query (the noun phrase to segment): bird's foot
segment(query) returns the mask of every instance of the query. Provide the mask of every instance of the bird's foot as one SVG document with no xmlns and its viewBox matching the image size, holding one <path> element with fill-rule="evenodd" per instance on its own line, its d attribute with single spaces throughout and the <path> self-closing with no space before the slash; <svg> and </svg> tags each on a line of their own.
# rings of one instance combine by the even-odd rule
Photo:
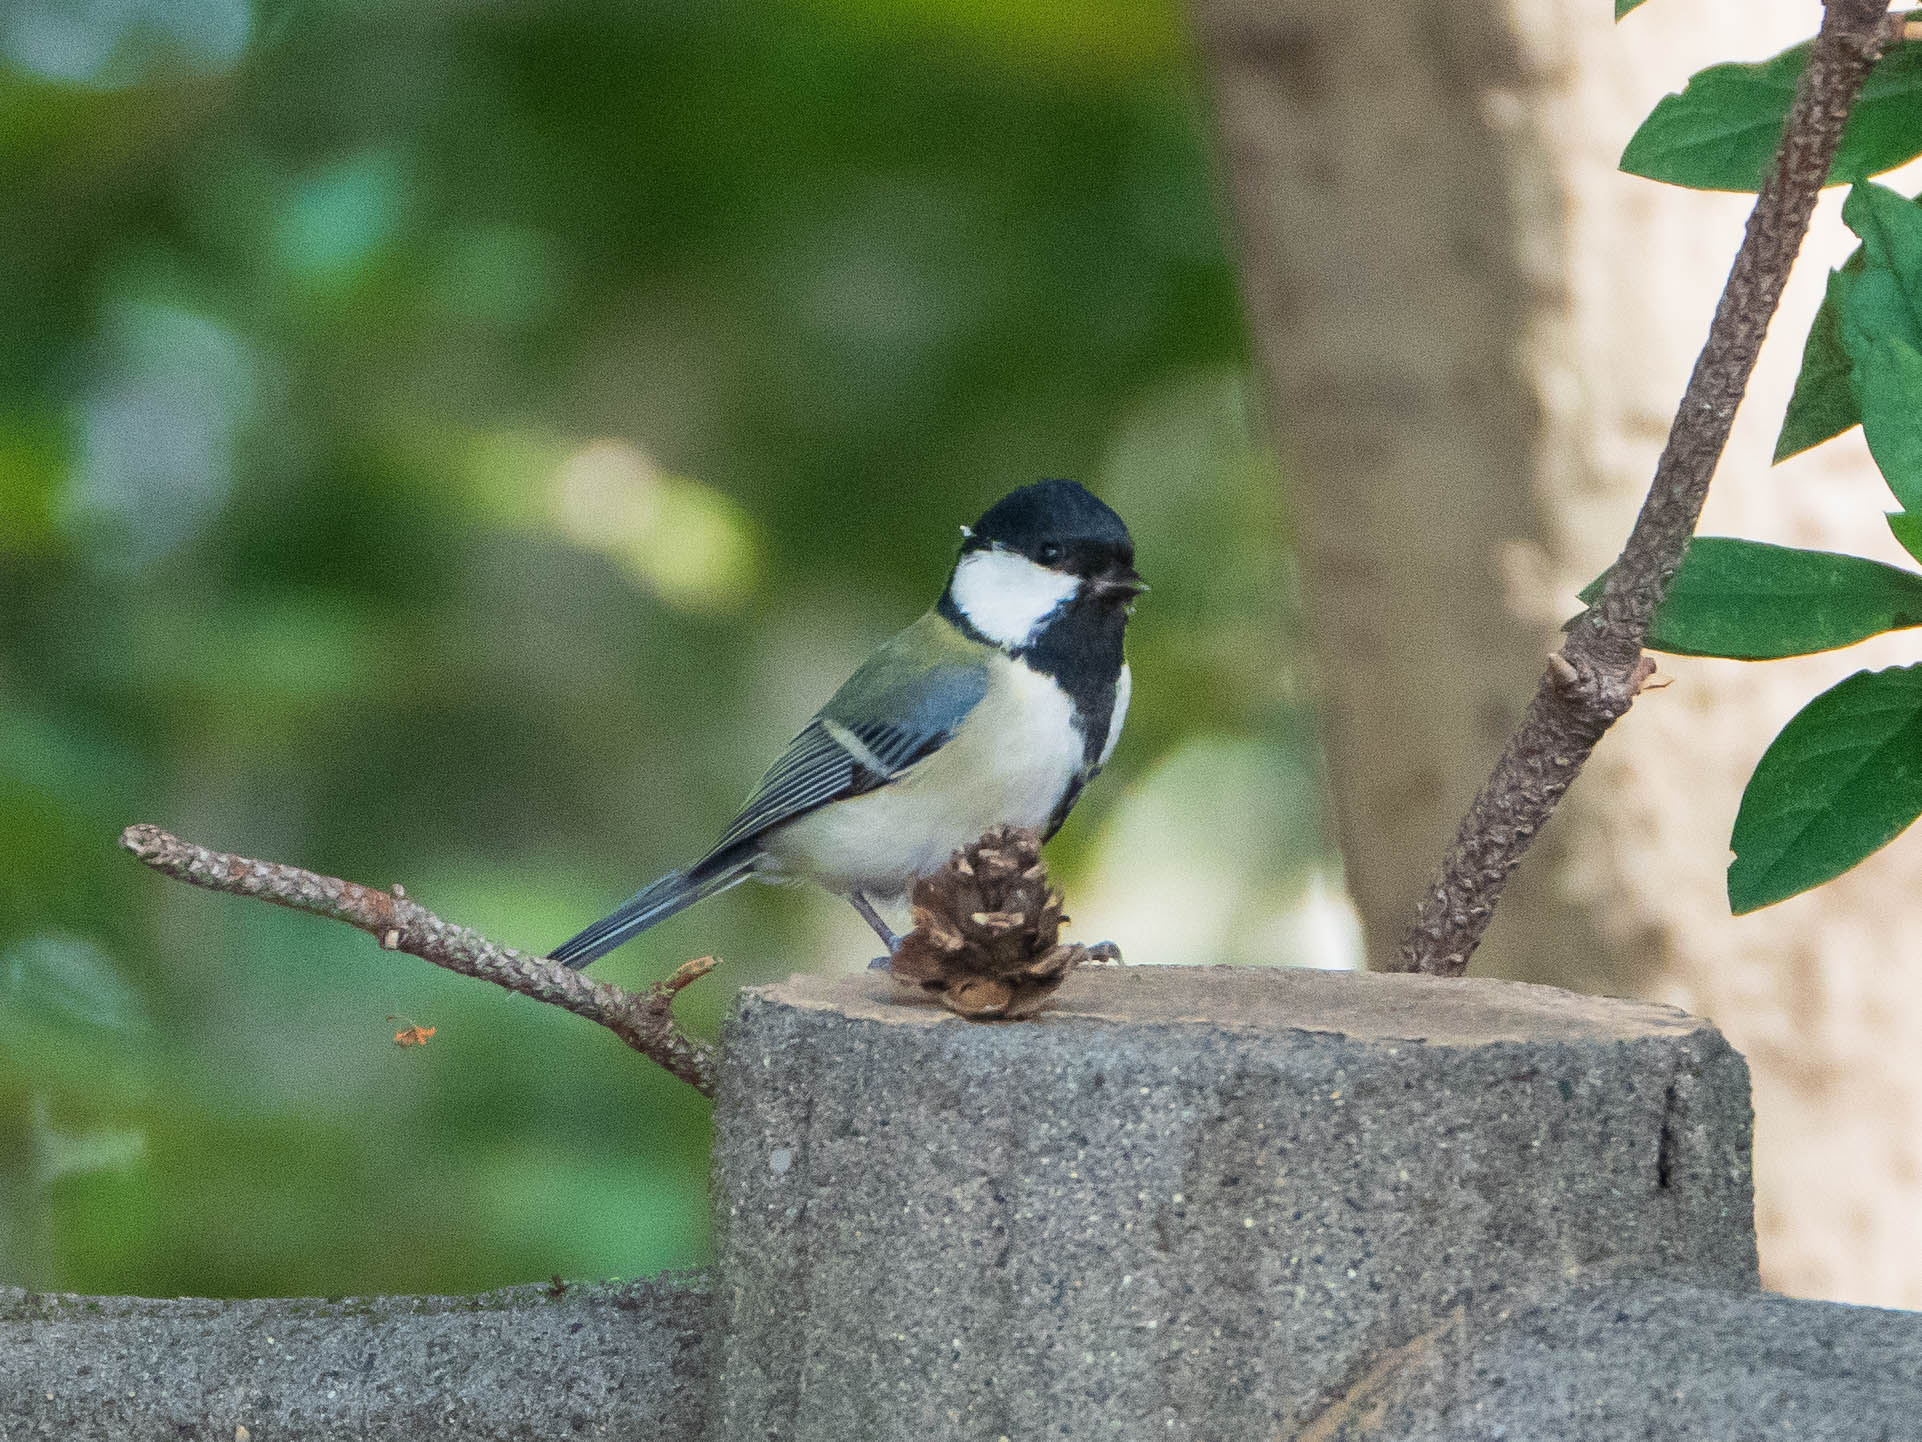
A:
<svg viewBox="0 0 1922 1442">
<path fill-rule="evenodd" d="M 894 958 L 905 940 L 901 935 L 892 935 L 886 942 L 889 948 L 887 954 L 873 958 L 868 965 L 869 971 L 891 971 Z"/>
<path fill-rule="evenodd" d="M 858 912 L 888 949 L 887 955 L 874 958 L 869 964 L 868 970 L 891 970 L 893 957 L 899 951 L 903 938 L 892 930 L 880 916 L 873 906 L 860 891 L 850 892 L 848 899 Z"/>
</svg>

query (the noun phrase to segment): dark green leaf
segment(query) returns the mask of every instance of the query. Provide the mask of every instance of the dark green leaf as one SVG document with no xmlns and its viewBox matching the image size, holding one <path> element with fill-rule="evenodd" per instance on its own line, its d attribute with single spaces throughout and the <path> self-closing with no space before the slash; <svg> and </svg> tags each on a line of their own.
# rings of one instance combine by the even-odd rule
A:
<svg viewBox="0 0 1922 1442">
<path fill-rule="evenodd" d="M 1854 185 L 1844 203 L 1843 219 L 1861 238 L 1868 266 L 1891 270 L 1904 279 L 1904 291 L 1912 298 L 1922 291 L 1922 206 L 1879 184 L 1864 182 Z"/>
<path fill-rule="evenodd" d="M 1890 488 L 1906 511 L 1922 511 L 1922 353 L 1905 340 L 1888 335 L 1876 341 L 1854 366 L 1853 385 L 1863 418 L 1863 431 L 1871 453 Z"/>
<path fill-rule="evenodd" d="M 1913 558 L 1922 561 L 1922 515 L 1915 515 L 1904 512 L 1897 512 L 1886 515 L 1887 523 L 1894 537 Z"/>
<path fill-rule="evenodd" d="M 1922 575 L 1856 556 L 1799 549 L 1734 538 L 1709 536 L 1694 538 L 1649 631 L 1646 646 L 1662 652 L 1753 660 L 1774 659 L 1841 648 L 1887 631 L 1922 625 Z M 1605 578 L 1599 578 L 1581 593 L 1584 601 L 1596 599 Z"/>
<path fill-rule="evenodd" d="M 1827 294 L 1812 323 L 1796 382 L 1774 450 L 1773 461 L 1778 463 L 1846 431 L 1861 421 L 1850 379 L 1851 364 L 1841 336 L 1839 314 L 1846 288 L 1864 264 L 1860 247 L 1842 267 L 1830 273 Z"/>
<path fill-rule="evenodd" d="M 1806 42 L 1761 63 L 1716 65 L 1694 75 L 1683 92 L 1663 97 L 1631 139 L 1621 158 L 1623 171 L 1701 190 L 1758 191 L 1771 163 L 1810 47 Z M 1870 74 L 1847 126 L 1830 171 L 1829 184 L 1855 181 L 1894 168 L 1922 152 L 1922 44 L 1893 46 Z"/>
<path fill-rule="evenodd" d="M 1843 319 L 1855 281 L 1870 264 L 1870 247 L 1859 244 L 1840 268 L 1830 274 L 1826 296 L 1813 321 L 1795 387 L 1772 457 L 1777 463 L 1860 424 L 1861 415 L 1851 380 L 1852 367 L 1843 330 Z M 1874 235 L 1881 268 L 1892 269 L 1897 258 L 1921 251 L 1922 228 L 1915 223 L 1922 214 L 1922 201 L 1905 199 L 1869 185 L 1859 199 L 1853 192 L 1844 210 L 1860 230 Z M 1899 286 L 1886 276 L 1873 282 L 1863 307 L 1872 302 L 1878 311 L 1896 305 L 1906 309 Z M 1878 335 L 1888 326 L 1870 322 L 1867 328 Z M 1860 328 L 1864 323 L 1859 309 L 1853 324 Z"/>
<path fill-rule="evenodd" d="M 1643 0 L 1615 0 L 1615 17 L 1618 21 L 1645 1 Z"/>
<path fill-rule="evenodd" d="M 1890 48 L 1871 72 L 1850 116 L 1829 176 L 1829 184 L 1852 183 L 1891 170 L 1922 154 L 1922 43 L 1900 43 Z"/>
<path fill-rule="evenodd" d="M 1895 335 L 1922 349 L 1922 207 L 1879 185 L 1865 183 L 1854 187 L 1844 204 L 1843 217 L 1862 239 L 1863 271 L 1842 295 L 1839 314 L 1841 335 L 1852 356 L 1882 336 Z"/>
<path fill-rule="evenodd" d="M 1813 700 L 1784 727 L 1761 758 L 1745 790 L 1730 842 L 1735 854 L 1727 875 L 1730 909 L 1740 915 L 1800 893 L 1840 875 L 1896 837 L 1922 813 L 1922 665 L 1875 672 L 1858 672 Z"/>
<path fill-rule="evenodd" d="M 1905 510 L 1922 511 L 1922 208 L 1884 187 L 1865 183 L 1854 186 L 1843 208 L 1844 219 L 1862 238 L 1863 270 L 1837 294 L 1838 333 L 1851 365 L 1851 388 L 1870 449 L 1891 488 Z"/>
</svg>

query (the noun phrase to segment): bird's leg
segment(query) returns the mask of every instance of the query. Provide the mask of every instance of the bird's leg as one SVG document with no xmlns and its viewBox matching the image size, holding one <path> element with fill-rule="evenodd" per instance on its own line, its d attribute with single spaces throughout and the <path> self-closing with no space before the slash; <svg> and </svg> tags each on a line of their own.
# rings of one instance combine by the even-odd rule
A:
<svg viewBox="0 0 1922 1442">
<path fill-rule="evenodd" d="M 870 964 L 870 969 L 888 969 L 893 955 L 901 943 L 901 939 L 887 924 L 873 906 L 858 889 L 848 893 L 848 900 L 885 945 L 889 954 L 874 959 Z"/>
</svg>

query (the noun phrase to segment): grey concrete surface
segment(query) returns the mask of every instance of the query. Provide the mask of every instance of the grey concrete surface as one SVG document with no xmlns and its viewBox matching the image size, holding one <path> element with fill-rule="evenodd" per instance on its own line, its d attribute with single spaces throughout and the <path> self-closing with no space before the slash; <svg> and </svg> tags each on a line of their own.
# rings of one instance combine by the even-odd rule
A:
<svg viewBox="0 0 1922 1442">
<path fill-rule="evenodd" d="M 981 1026 L 891 995 L 883 978 L 802 979 L 745 993 L 728 1025 L 716 1160 L 720 1255 L 714 1276 L 445 1298 L 287 1301 L 89 1299 L 0 1291 L 0 1442 L 250 1438 L 257 1442 L 604 1437 L 656 1442 L 1137 1439 L 1465 1442 L 1499 1438 L 1743 1442 L 1922 1439 L 1922 1315 L 1792 1300 L 1755 1291 L 1745 1067 L 1710 1027 L 1676 1012 L 1503 983 L 1290 972 L 1144 969 L 1078 973 L 1041 1022 Z"/>
<path fill-rule="evenodd" d="M 151 1439 L 233 1442 L 242 1427 L 254 1442 L 391 1442 L 426 1438 L 478 1442 L 569 1437 L 695 1442 L 705 1425 L 707 1292 L 704 1279 L 690 1277 L 570 1288 L 558 1299 L 537 1286 L 460 1298 L 375 1298 L 340 1301 L 83 1298 L 0 1289 L 0 1442 L 146 1442 Z"/>
<path fill-rule="evenodd" d="M 1720 1292 L 1659 1282 L 1579 1284 L 1567 1293 L 1509 1314 L 1455 1315 L 1390 1359 L 1313 1428 L 1320 1442 L 1481 1442 L 1579 1439 L 1583 1442 L 1891 1442 L 1922 1437 L 1922 1314 L 1792 1299 L 1769 1294 Z"/>
<path fill-rule="evenodd" d="M 1710 1026 L 1675 1011 L 1508 983 L 1274 970 L 1144 968 L 1079 972 L 1037 1022 L 984 1026 L 891 998 L 885 977 L 806 978 L 743 992 L 726 1027 L 716 1146 L 716 1320 L 725 1330 L 713 1436 L 733 1442 L 851 1442 L 856 1439 L 1148 1438 L 1195 1442 L 1294 1436 L 1456 1308 L 1525 1303 L 1576 1278 L 1646 1276 L 1737 1290 L 1755 1287 L 1746 1066 Z"/>
</svg>

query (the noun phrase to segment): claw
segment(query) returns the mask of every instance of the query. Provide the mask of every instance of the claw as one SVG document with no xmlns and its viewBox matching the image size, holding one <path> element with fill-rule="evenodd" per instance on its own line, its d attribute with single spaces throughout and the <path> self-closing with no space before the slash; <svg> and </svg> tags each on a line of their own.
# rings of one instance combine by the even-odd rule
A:
<svg viewBox="0 0 1922 1442">
<path fill-rule="evenodd" d="M 868 965 L 868 971 L 891 971 L 893 958 L 900 948 L 905 938 L 895 934 L 888 942 L 889 950 L 888 954 L 873 958 Z"/>
</svg>

